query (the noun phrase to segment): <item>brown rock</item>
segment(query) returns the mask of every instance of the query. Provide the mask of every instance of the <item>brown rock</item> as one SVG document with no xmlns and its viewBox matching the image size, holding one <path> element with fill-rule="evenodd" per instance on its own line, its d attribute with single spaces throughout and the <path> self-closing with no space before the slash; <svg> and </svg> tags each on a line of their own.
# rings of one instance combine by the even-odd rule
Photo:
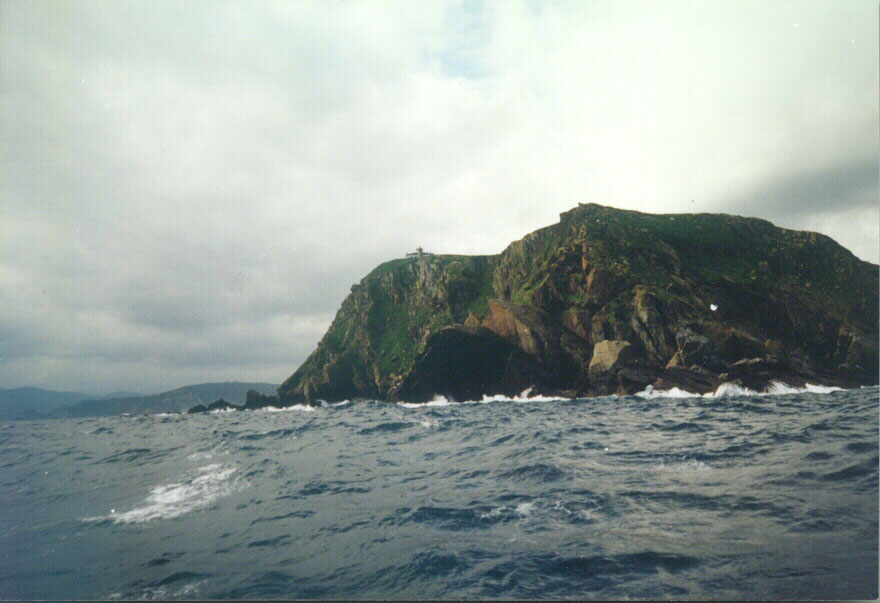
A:
<svg viewBox="0 0 880 603">
<path fill-rule="evenodd" d="M 540 310 L 498 300 L 488 300 L 488 306 L 489 312 L 483 321 L 482 325 L 525 352 L 547 367 L 553 368 L 556 364 L 555 358 L 558 347 L 558 335 L 546 326 L 546 318 Z"/>
<path fill-rule="evenodd" d="M 622 367 L 625 363 L 636 359 L 637 355 L 635 350 L 629 342 L 617 340 L 605 340 L 598 343 L 594 346 L 593 355 L 589 367 L 589 374 L 593 376 L 611 372 Z"/>
<path fill-rule="evenodd" d="M 660 310 L 660 303 L 656 296 L 644 290 L 640 289 L 636 294 L 634 301 L 635 311 L 630 322 L 631 327 L 642 343 L 650 359 L 664 362 L 672 356 L 676 347 L 669 342 L 671 338 L 667 332 L 664 319 Z"/>
</svg>

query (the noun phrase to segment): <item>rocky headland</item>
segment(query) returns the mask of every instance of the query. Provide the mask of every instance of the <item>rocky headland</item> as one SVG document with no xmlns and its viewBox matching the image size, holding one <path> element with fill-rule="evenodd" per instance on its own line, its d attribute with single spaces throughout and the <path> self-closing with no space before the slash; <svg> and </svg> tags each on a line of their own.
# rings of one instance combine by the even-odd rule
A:
<svg viewBox="0 0 880 603">
<path fill-rule="evenodd" d="M 586 203 L 562 214 L 559 223 L 533 232 L 494 256 L 421 255 L 384 262 L 353 287 L 317 348 L 279 389 L 277 398 L 254 398 L 249 406 L 309 404 L 359 398 L 421 402 L 440 394 L 458 400 L 480 399 L 484 395 L 517 395 L 524 390 L 568 397 L 635 393 L 650 385 L 659 390 L 677 388 L 696 393 L 711 392 L 727 381 L 760 391 L 776 380 L 798 387 L 808 383 L 849 387 L 878 383 L 878 266 L 861 260 L 825 235 L 781 229 L 764 220 L 717 214 L 652 215 Z"/>
</svg>

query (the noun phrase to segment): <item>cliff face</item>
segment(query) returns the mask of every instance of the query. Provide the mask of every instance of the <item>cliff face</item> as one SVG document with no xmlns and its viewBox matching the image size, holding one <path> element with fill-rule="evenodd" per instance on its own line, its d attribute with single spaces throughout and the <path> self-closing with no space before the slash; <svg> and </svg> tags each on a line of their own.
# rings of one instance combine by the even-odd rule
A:
<svg viewBox="0 0 880 603">
<path fill-rule="evenodd" d="M 353 287 L 325 336 L 305 363 L 278 389 L 281 404 L 362 397 L 419 401 L 441 394 L 465 400 L 487 394 L 515 394 L 529 387 L 571 396 L 637 392 L 649 385 L 709 392 L 725 380 L 761 389 L 773 378 L 795 385 L 808 382 L 850 385 L 878 383 L 878 266 L 862 261 L 824 235 L 780 229 L 765 221 L 724 215 L 652 215 L 589 204 L 564 213 L 558 224 L 533 232 L 495 256 L 427 256 L 384 263 Z"/>
</svg>

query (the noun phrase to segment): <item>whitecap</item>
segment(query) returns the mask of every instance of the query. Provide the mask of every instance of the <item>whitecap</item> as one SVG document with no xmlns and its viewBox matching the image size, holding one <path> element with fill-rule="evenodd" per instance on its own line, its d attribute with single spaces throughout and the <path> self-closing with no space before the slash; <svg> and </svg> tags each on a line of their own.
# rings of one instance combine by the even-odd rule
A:
<svg viewBox="0 0 880 603">
<path fill-rule="evenodd" d="M 518 504 L 515 509 L 515 513 L 523 517 L 526 517 L 530 515 L 534 509 L 535 503 L 529 502 Z"/>
<path fill-rule="evenodd" d="M 725 382 L 718 386 L 715 392 L 705 394 L 704 397 L 712 397 L 717 398 L 739 396 L 752 396 L 759 395 L 759 392 L 750 389 L 733 383 Z"/>
<path fill-rule="evenodd" d="M 481 513 L 480 516 L 482 519 L 486 519 L 493 518 L 499 516 L 509 508 L 505 506 L 501 506 L 493 509 L 487 513 Z"/>
<path fill-rule="evenodd" d="M 540 395 L 529 396 L 531 389 L 530 387 L 518 396 L 492 395 L 492 396 L 484 395 L 482 399 L 476 402 L 480 403 L 503 402 L 529 403 L 532 402 L 547 402 L 563 400 L 567 400 L 570 398 L 544 396 Z"/>
<path fill-rule="evenodd" d="M 714 467 L 702 461 L 694 459 L 677 461 L 667 463 L 662 460 L 657 463 L 651 470 L 668 475 L 675 475 L 684 478 L 691 478 L 712 479 L 714 476 Z"/>
<path fill-rule="evenodd" d="M 281 407 L 276 407 L 268 406 L 259 410 L 265 412 L 283 412 L 292 411 L 315 412 L 317 409 L 313 406 L 301 404 L 291 405 L 293 406 Z"/>
<path fill-rule="evenodd" d="M 695 397 L 714 398 L 720 398 L 738 396 L 757 396 L 780 395 L 799 393 L 806 393 L 825 394 L 837 391 L 843 391 L 841 387 L 823 386 L 807 384 L 802 388 L 797 388 L 780 381 L 772 381 L 763 392 L 759 392 L 731 382 L 722 383 L 715 391 L 702 394 L 696 394 L 674 387 L 668 390 L 657 390 L 650 386 L 634 395 L 645 399 L 666 398 L 691 398 Z"/>
<path fill-rule="evenodd" d="M 825 386 L 815 385 L 808 383 L 802 388 L 797 388 L 780 381 L 772 381 L 768 387 L 762 392 L 759 392 L 733 384 L 727 383 L 721 384 L 714 394 L 706 394 L 707 397 L 711 396 L 720 397 L 738 395 L 761 396 L 801 393 L 826 394 L 838 391 L 844 391 L 843 388 L 832 386 Z"/>
<path fill-rule="evenodd" d="M 483 395 L 482 399 L 478 400 L 467 400 L 459 402 L 441 395 L 437 395 L 430 401 L 423 403 L 398 402 L 397 404 L 405 408 L 415 408 L 459 405 L 482 404 L 498 402 L 515 402 L 519 403 L 542 402 L 547 402 L 563 400 L 568 400 L 569 398 L 545 396 L 539 395 L 529 396 L 531 389 L 530 387 L 522 392 L 519 396 L 509 396 L 501 394 L 491 395 Z"/>
<path fill-rule="evenodd" d="M 448 406 L 458 403 L 442 395 L 437 395 L 431 400 L 424 403 L 417 403 L 399 402 L 398 405 L 407 408 L 416 408 L 429 407 Z"/>
<path fill-rule="evenodd" d="M 674 387 L 668 390 L 656 390 L 650 385 L 644 390 L 633 395 L 648 399 L 659 398 L 683 398 L 700 397 L 700 394 L 696 394 Z"/>
<path fill-rule="evenodd" d="M 800 393 L 802 390 L 790 386 L 780 381 L 773 381 L 766 389 L 764 393 L 771 395 L 779 395 L 796 393 Z"/>
<path fill-rule="evenodd" d="M 230 494 L 244 485 L 233 478 L 237 470 L 235 467 L 219 464 L 212 464 L 200 468 L 197 475 L 184 481 L 165 484 L 153 488 L 142 505 L 126 512 L 110 514 L 106 516 L 86 518 L 82 521 L 112 521 L 118 524 L 143 523 L 159 519 L 171 519 L 207 506 L 219 498 Z"/>
<path fill-rule="evenodd" d="M 832 386 L 825 386 L 815 385 L 807 383 L 805 386 L 804 391 L 808 393 L 826 394 L 838 391 L 844 391 L 843 388 Z"/>
<path fill-rule="evenodd" d="M 220 456 L 229 454 L 229 450 L 225 450 L 221 447 L 215 448 L 208 451 L 197 451 L 187 456 L 188 460 L 198 461 L 199 460 L 208 460 L 212 459 L 215 455 Z"/>
</svg>

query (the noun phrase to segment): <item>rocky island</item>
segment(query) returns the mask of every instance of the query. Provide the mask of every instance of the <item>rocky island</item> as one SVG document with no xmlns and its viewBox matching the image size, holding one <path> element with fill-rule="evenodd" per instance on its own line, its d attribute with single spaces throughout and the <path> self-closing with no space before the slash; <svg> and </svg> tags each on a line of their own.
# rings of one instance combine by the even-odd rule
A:
<svg viewBox="0 0 880 603">
<path fill-rule="evenodd" d="M 380 265 L 353 287 L 317 348 L 278 390 L 278 398 L 253 399 L 252 406 L 310 404 L 360 398 L 419 402 L 441 395 L 458 400 L 480 399 L 483 395 L 517 395 L 524 390 L 567 397 L 635 393 L 648 387 L 708 393 L 727 381 L 760 391 L 776 380 L 798 387 L 808 383 L 849 387 L 878 383 L 878 265 L 863 261 L 825 235 L 781 229 L 764 220 L 717 214 L 648 214 L 583 203 L 561 215 L 559 223 L 537 230 L 493 256 L 415 254 Z"/>
</svg>

